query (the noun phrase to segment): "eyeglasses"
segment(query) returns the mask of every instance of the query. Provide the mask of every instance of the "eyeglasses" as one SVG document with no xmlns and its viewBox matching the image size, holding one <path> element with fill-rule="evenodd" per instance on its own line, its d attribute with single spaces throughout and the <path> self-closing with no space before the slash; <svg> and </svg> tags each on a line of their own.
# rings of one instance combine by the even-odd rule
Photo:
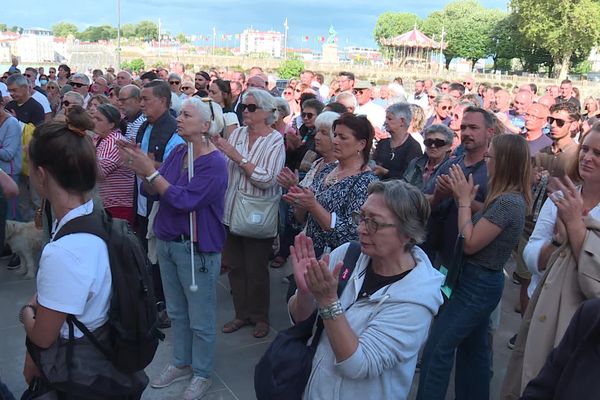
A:
<svg viewBox="0 0 600 400">
<path fill-rule="evenodd" d="M 71 82 L 70 85 L 78 88 L 85 87 L 89 86 L 88 85 L 81 83 L 75 82 Z"/>
<path fill-rule="evenodd" d="M 354 89 L 353 92 L 354 95 L 362 95 L 364 93 L 365 89 Z"/>
<path fill-rule="evenodd" d="M 314 113 L 306 112 L 302 112 L 301 115 L 302 118 L 311 119 L 316 115 Z"/>
<path fill-rule="evenodd" d="M 366 217 L 359 212 L 355 210 L 352 214 L 352 222 L 357 226 L 361 223 L 365 222 L 365 227 L 368 233 L 374 234 L 380 229 L 390 227 L 397 227 L 397 224 L 391 224 L 381 223 L 371 218 Z"/>
<path fill-rule="evenodd" d="M 452 106 L 440 106 L 439 108 L 443 111 L 451 110 L 452 108 Z"/>
<path fill-rule="evenodd" d="M 445 140 L 441 139 L 433 139 L 429 138 L 424 140 L 424 145 L 429 148 L 434 148 L 432 147 L 439 148 L 445 146 L 448 144 Z"/>
<path fill-rule="evenodd" d="M 212 99 L 206 97 L 201 99 L 203 103 L 208 103 L 210 108 L 211 114 L 211 121 L 213 121 L 215 120 L 215 116 L 213 107 L 212 103 L 213 103 Z M 244 105 L 243 103 L 242 106 Z M 253 112 L 252 110 L 251 112 Z M 250 112 L 250 109 L 249 110 Z"/>
<path fill-rule="evenodd" d="M 66 100 L 61 103 L 63 107 L 67 108 L 72 104 L 67 100 Z"/>
<path fill-rule="evenodd" d="M 550 126 L 551 125 L 555 122 L 556 122 L 557 127 L 562 128 L 568 121 L 561 119 L 550 117 L 547 118 L 547 122 Z"/>
<path fill-rule="evenodd" d="M 246 104 L 242 103 L 241 105 L 240 103 L 240 109 L 242 112 L 246 110 L 247 110 L 252 113 L 256 111 L 258 109 L 263 109 L 255 104 Z"/>
<path fill-rule="evenodd" d="M 169 84 L 172 85 L 179 85 L 180 83 L 180 81 L 170 81 Z"/>
</svg>

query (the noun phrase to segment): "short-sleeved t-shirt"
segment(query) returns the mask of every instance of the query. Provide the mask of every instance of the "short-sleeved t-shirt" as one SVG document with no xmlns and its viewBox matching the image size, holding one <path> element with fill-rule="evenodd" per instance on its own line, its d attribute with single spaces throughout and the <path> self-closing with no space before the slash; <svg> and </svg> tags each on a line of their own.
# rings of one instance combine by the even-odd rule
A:
<svg viewBox="0 0 600 400">
<path fill-rule="evenodd" d="M 15 100 L 11 101 L 5 106 L 6 110 L 10 111 L 14 111 L 18 120 L 23 123 L 32 123 L 35 125 L 39 125 L 44 121 L 45 115 L 42 105 L 32 98 L 29 98 L 26 102 L 19 106 Z"/>
<path fill-rule="evenodd" d="M 552 139 L 545 135 L 541 135 L 541 136 L 534 140 L 527 141 L 528 146 L 530 151 L 530 156 L 533 157 L 542 149 L 548 146 L 552 145 Z"/>
<path fill-rule="evenodd" d="M 400 179 L 403 175 L 407 167 L 411 160 L 422 155 L 421 147 L 417 141 L 413 137 L 409 135 L 405 142 L 401 145 L 395 148 L 391 148 L 391 139 L 387 138 L 379 141 L 373 155 L 373 159 L 378 164 L 389 170 L 389 173 L 381 179 Z"/>
<path fill-rule="evenodd" d="M 475 254 L 466 257 L 465 261 L 493 270 L 501 270 L 509 258 L 512 250 L 514 249 L 518 242 L 524 227 L 526 211 L 526 203 L 522 194 L 518 193 L 506 193 L 501 195 L 486 209 L 475 214 L 472 219 L 474 225 L 483 218 L 494 224 L 502 229 L 501 233 L 489 244 Z"/>
</svg>

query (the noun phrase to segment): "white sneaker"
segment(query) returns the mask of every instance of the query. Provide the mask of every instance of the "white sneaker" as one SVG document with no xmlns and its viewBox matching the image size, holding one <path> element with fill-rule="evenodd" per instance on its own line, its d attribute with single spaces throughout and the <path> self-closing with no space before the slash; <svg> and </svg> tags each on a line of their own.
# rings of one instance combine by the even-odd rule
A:
<svg viewBox="0 0 600 400">
<path fill-rule="evenodd" d="M 192 370 L 190 366 L 182 368 L 178 368 L 170 364 L 167 364 L 160 374 L 151 381 L 150 385 L 154 388 L 163 388 L 168 386 L 175 382 L 183 380 L 188 379 L 192 376 Z"/>
<path fill-rule="evenodd" d="M 185 400 L 197 400 L 204 396 L 212 385 L 212 380 L 209 378 L 205 378 L 194 376 L 191 380 L 188 387 L 184 393 L 183 398 Z"/>
</svg>

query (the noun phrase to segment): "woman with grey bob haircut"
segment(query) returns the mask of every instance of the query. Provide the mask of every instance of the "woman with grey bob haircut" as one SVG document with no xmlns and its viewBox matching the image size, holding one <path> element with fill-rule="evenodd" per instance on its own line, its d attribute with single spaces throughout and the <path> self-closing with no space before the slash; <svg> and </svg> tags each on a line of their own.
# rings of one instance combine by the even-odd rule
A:
<svg viewBox="0 0 600 400">
<path fill-rule="evenodd" d="M 355 243 L 347 243 L 334 250 L 329 257 L 316 261 L 311 239 L 302 234 L 297 236 L 291 254 L 294 276 L 298 289 L 288 304 L 290 313 L 296 323 L 314 317 L 315 311 L 323 320 L 325 333 L 320 336 L 312 363 L 311 373 L 302 399 L 321 400 L 333 400 L 353 398 L 398 399 L 408 398 L 420 349 L 426 340 L 431 323 L 443 301 L 440 288 L 445 277 L 432 266 L 427 256 L 416 244 L 424 240 L 426 223 L 430 212 L 428 201 L 419 190 L 400 180 L 392 180 L 385 182 L 372 182 L 368 188 L 368 198 L 353 216 L 359 238 L 360 252 L 353 271 L 345 278 L 349 283 L 341 295 L 337 296 L 337 277 L 341 268 L 348 249 L 358 250 Z"/>
<path fill-rule="evenodd" d="M 266 121 L 265 121 L 267 125 L 271 125 L 277 120 L 279 112 L 273 96 L 265 90 L 253 88 L 251 88 L 246 91 L 242 98 L 242 101 L 246 100 L 248 97 L 252 97 L 256 103 L 257 108 L 261 109 L 267 112 Z"/>
</svg>

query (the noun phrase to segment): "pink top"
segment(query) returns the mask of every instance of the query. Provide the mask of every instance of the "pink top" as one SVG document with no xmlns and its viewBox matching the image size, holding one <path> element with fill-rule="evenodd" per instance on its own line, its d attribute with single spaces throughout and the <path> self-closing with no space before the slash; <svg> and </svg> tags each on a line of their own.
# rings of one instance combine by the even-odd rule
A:
<svg viewBox="0 0 600 400">
<path fill-rule="evenodd" d="M 103 138 L 97 135 L 93 139 L 96 149 L 99 171 L 98 182 L 99 194 L 105 208 L 116 207 L 133 207 L 134 177 L 133 171 L 129 170 L 124 164 L 120 162 L 116 142 L 119 140 L 126 140 L 119 129 L 114 129 L 107 137 Z"/>
</svg>

